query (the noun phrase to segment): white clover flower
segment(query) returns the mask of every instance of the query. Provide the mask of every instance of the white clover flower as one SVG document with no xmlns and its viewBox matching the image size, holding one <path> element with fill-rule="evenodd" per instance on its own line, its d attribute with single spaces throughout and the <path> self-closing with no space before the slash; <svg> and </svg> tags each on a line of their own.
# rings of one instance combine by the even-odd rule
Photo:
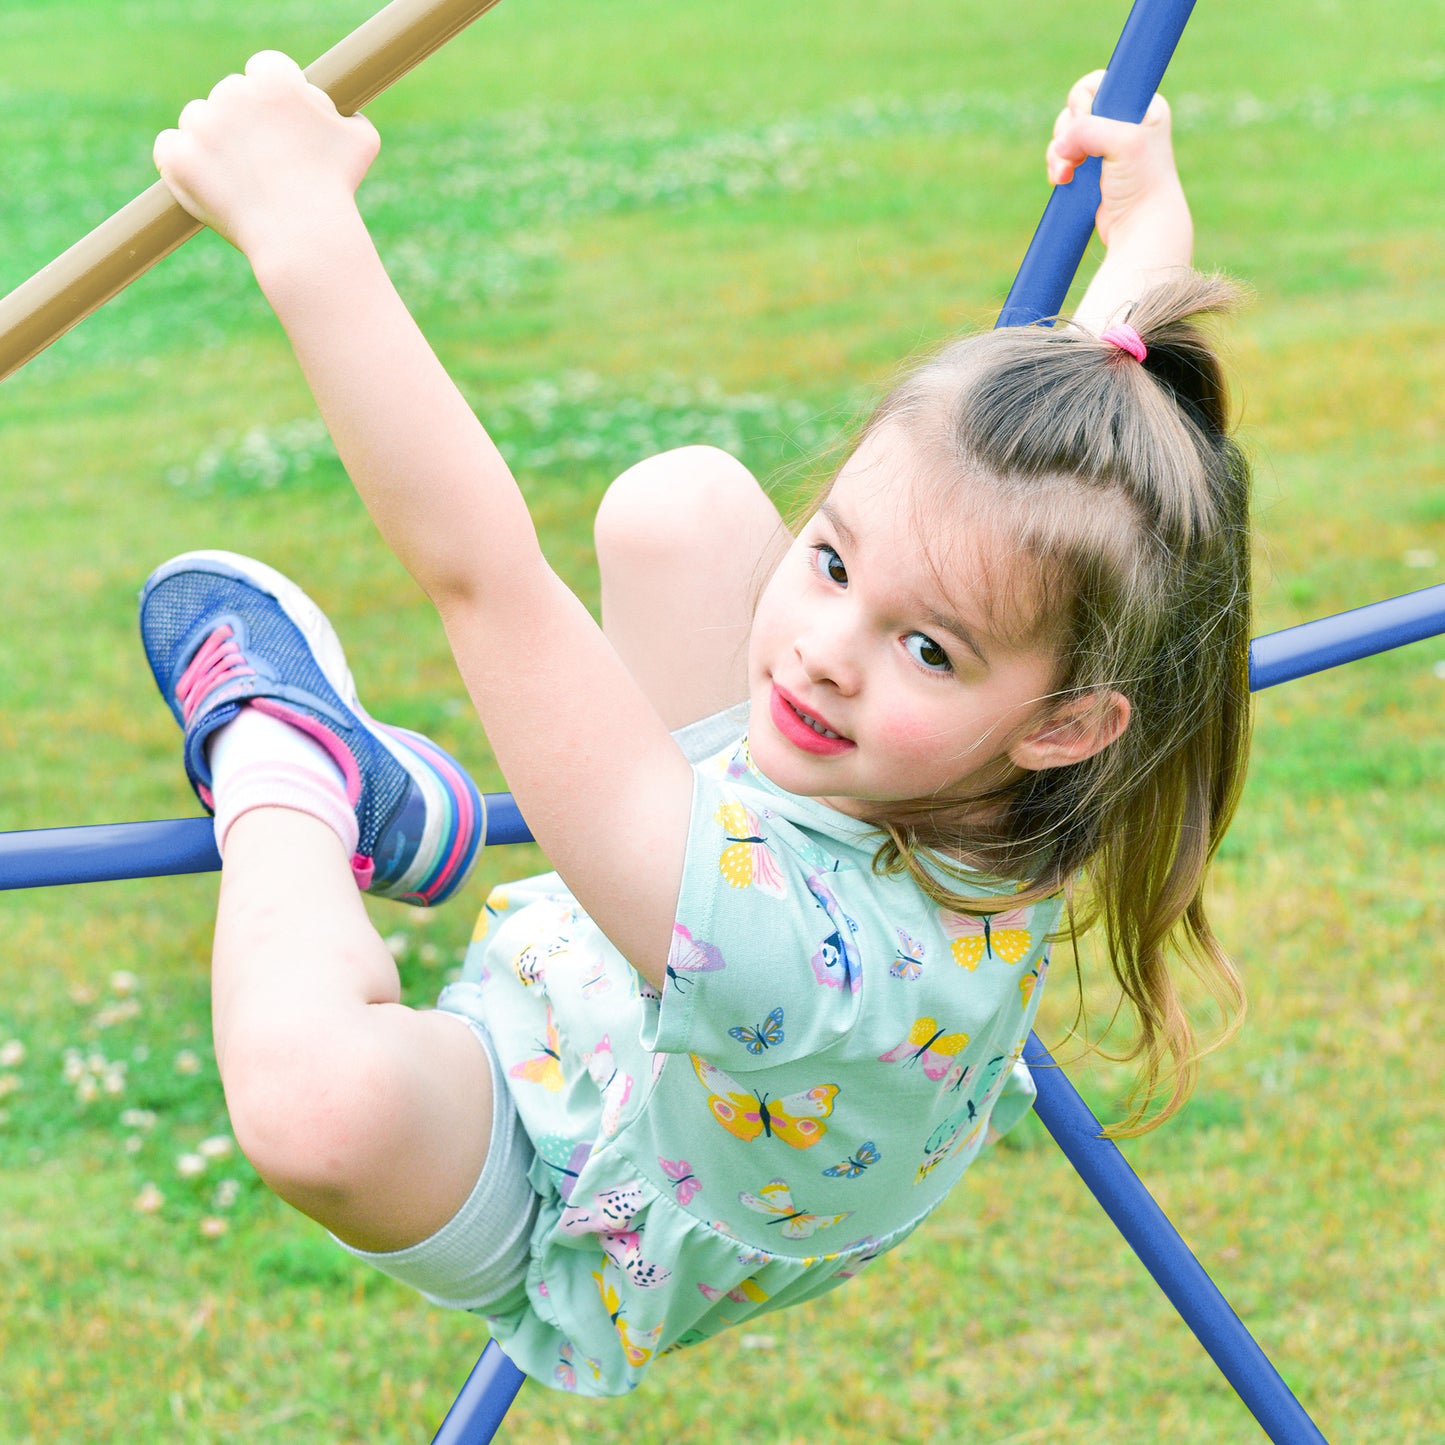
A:
<svg viewBox="0 0 1445 1445">
<path fill-rule="evenodd" d="M 138 985 L 138 980 L 135 974 L 127 970 L 117 970 L 110 975 L 110 987 L 112 992 L 121 997 L 127 997 L 135 991 Z"/>
<path fill-rule="evenodd" d="M 1437 555 L 1432 549 L 1410 549 L 1405 552 L 1402 559 L 1405 566 L 1414 569 L 1420 569 L 1432 567 L 1437 563 Z"/>
<path fill-rule="evenodd" d="M 0 1067 L 7 1068 L 15 1068 L 24 1062 L 26 1055 L 25 1045 L 18 1039 L 11 1039 L 0 1046 Z"/>
<path fill-rule="evenodd" d="M 207 1216 L 200 1221 L 199 1230 L 204 1237 L 212 1239 L 219 1238 L 229 1231 L 229 1223 L 226 1219 L 215 1216 Z"/>
<path fill-rule="evenodd" d="M 420 962 L 428 966 L 433 966 L 439 962 L 441 956 L 439 948 L 434 944 L 429 942 L 424 944 L 419 951 Z"/>
<path fill-rule="evenodd" d="M 84 1060 L 78 1049 L 71 1048 L 66 1050 L 63 1059 L 63 1074 L 64 1082 L 71 1085 L 77 1085 L 86 1071 Z"/>
<path fill-rule="evenodd" d="M 206 1170 L 206 1159 L 196 1152 L 189 1152 L 178 1156 L 176 1163 L 176 1169 L 181 1178 L 194 1178 L 200 1176 Z"/>
<path fill-rule="evenodd" d="M 139 1134 L 131 1134 L 126 1137 L 123 1144 L 124 1151 L 128 1154 L 134 1154 L 139 1153 L 144 1146 L 144 1140 Z"/>
<path fill-rule="evenodd" d="M 174 1062 L 175 1071 L 180 1074 L 187 1075 L 193 1075 L 199 1073 L 201 1069 L 201 1061 L 194 1051 L 186 1049 L 177 1053 Z"/>
<path fill-rule="evenodd" d="M 0 1074 L 0 1098 L 4 1098 L 22 1087 L 22 1082 L 18 1075 L 12 1074 Z"/>
<path fill-rule="evenodd" d="M 146 1131 L 154 1127 L 157 1117 L 153 1111 L 136 1108 L 131 1108 L 122 1112 L 120 1116 L 120 1122 L 124 1127 L 137 1130 Z"/>
<path fill-rule="evenodd" d="M 95 1076 L 87 1073 L 80 1078 L 76 1085 L 77 1100 L 84 1105 L 92 1102 L 99 1096 L 100 1088 Z"/>
<path fill-rule="evenodd" d="M 404 932 L 398 931 L 387 936 L 384 942 L 394 961 L 401 961 L 407 954 L 410 944 L 410 937 Z"/>
<path fill-rule="evenodd" d="M 112 1097 L 117 1096 L 124 1092 L 126 1081 L 125 1067 L 123 1063 L 118 1063 L 110 1066 L 101 1077 L 101 1084 L 105 1092 Z"/>
<path fill-rule="evenodd" d="M 126 1022 L 139 1016 L 142 1011 L 140 1001 L 134 998 L 127 998 L 104 1007 L 97 1012 L 93 1019 L 94 1025 L 99 1028 L 108 1028 L 120 1023 Z"/>
<path fill-rule="evenodd" d="M 133 1207 L 140 1212 L 152 1214 L 160 1210 L 164 1203 L 164 1196 L 156 1185 L 152 1182 L 147 1182 L 133 1202 Z"/>
<path fill-rule="evenodd" d="M 234 1205 L 239 1196 L 240 1188 L 239 1183 L 236 1179 L 228 1177 L 219 1181 L 214 1192 L 212 1202 L 213 1208 L 220 1210 L 228 1209 Z"/>
<path fill-rule="evenodd" d="M 198 1144 L 196 1152 L 206 1160 L 218 1159 L 227 1157 L 232 1153 L 234 1146 L 232 1138 L 227 1135 L 207 1137 Z"/>
</svg>

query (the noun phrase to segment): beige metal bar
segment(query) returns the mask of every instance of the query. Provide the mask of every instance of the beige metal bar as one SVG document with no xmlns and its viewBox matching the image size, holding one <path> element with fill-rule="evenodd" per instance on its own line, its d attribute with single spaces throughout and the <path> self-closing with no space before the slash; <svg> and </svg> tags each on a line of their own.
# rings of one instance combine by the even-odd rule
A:
<svg viewBox="0 0 1445 1445">
<path fill-rule="evenodd" d="M 163 182 L 158 181 L 0 301 L 0 379 L 10 375 L 202 228 L 172 198 Z M 306 68 L 307 78 L 330 94 L 342 114 L 354 113 L 494 5 L 499 0 L 394 0 Z"/>
</svg>

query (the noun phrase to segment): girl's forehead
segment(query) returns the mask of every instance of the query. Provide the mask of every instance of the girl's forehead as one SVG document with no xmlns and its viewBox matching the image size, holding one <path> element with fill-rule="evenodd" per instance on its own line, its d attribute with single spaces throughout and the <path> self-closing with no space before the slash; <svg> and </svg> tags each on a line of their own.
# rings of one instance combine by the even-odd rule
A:
<svg viewBox="0 0 1445 1445">
<path fill-rule="evenodd" d="M 945 608 L 986 621 L 991 632 L 1014 641 L 1033 637 L 1048 607 L 1039 559 L 1023 549 L 1009 520 L 1009 508 L 989 482 L 928 465 L 901 427 L 887 424 L 868 435 L 844 465 L 817 510 L 869 561 L 886 565 L 897 583 L 934 609 Z"/>
</svg>

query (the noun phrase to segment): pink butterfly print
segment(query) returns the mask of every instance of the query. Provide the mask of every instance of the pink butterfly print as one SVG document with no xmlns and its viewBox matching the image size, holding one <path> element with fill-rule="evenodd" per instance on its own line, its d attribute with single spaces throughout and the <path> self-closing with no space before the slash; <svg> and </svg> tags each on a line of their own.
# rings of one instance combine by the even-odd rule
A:
<svg viewBox="0 0 1445 1445">
<path fill-rule="evenodd" d="M 559 1360 L 554 1369 L 554 1381 L 567 1391 L 576 1390 L 576 1376 L 573 1361 L 574 1350 L 571 1342 L 564 1342 L 559 1348 Z"/>
<path fill-rule="evenodd" d="M 687 1160 L 670 1161 L 659 1156 L 659 1165 L 672 1183 L 678 1203 L 685 1206 L 690 1203 L 701 1187 L 700 1182 L 692 1172 L 692 1167 Z"/>
<path fill-rule="evenodd" d="M 724 1298 L 739 1304 L 762 1303 L 768 1299 L 769 1295 L 751 1279 L 745 1279 L 741 1284 L 726 1291 L 721 1290 L 705 1283 L 698 1283 L 699 1292 L 711 1303 Z"/>
<path fill-rule="evenodd" d="M 685 975 L 717 971 L 727 966 L 721 951 L 714 945 L 694 938 L 687 927 L 676 922 L 673 927 L 673 935 L 666 967 L 666 979 L 673 987 L 680 990 L 693 980 Z"/>
<path fill-rule="evenodd" d="M 665 1283 L 672 1275 L 669 1269 L 642 1256 L 640 1231 L 629 1230 L 602 1236 L 600 1243 L 607 1256 L 623 1271 L 634 1286 L 640 1289 L 655 1288 Z"/>
<path fill-rule="evenodd" d="M 950 1080 L 957 1066 L 954 1058 L 969 1044 L 969 1035 L 961 1032 L 949 1033 L 931 1017 L 917 1018 L 903 1041 L 878 1057 L 881 1062 L 921 1063 L 924 1073 L 932 1080 Z"/>
<path fill-rule="evenodd" d="M 621 1234 L 627 1232 L 645 1200 L 641 1184 L 631 1184 L 602 1191 L 586 1204 L 567 1204 L 562 1212 L 557 1225 L 563 1232 L 573 1236 Z"/>
<path fill-rule="evenodd" d="M 610 1047 L 610 1035 L 604 1035 L 593 1052 L 583 1054 L 583 1060 L 602 1097 L 602 1128 L 604 1135 L 610 1136 L 616 1133 L 621 1121 L 622 1111 L 630 1096 L 633 1084 L 632 1078 L 617 1067 Z"/>
</svg>

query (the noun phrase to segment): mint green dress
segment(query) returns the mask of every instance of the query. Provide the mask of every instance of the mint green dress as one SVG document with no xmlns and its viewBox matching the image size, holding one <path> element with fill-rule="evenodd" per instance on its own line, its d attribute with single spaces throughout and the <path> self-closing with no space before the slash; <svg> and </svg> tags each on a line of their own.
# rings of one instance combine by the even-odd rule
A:
<svg viewBox="0 0 1445 1445">
<path fill-rule="evenodd" d="M 485 1020 L 536 1155 L 529 1179 L 541 1202 L 531 1240 L 525 1306 L 487 1320 L 496 1340 L 528 1376 L 586 1395 L 616 1395 L 636 1386 L 658 1355 L 835 1287 L 908 1236 L 948 1192 L 994 1132 L 1005 1132 L 1030 1109 L 1034 1090 L 1020 1055 L 1038 1005 L 1060 899 L 1011 908 L 1014 886 L 979 878 L 978 894 L 1000 899 L 988 918 L 944 913 L 908 879 L 875 875 L 876 830 L 819 802 L 782 792 L 751 766 L 745 738 L 695 767 L 690 833 L 663 995 L 646 986 L 552 873 L 493 890 L 460 979 L 440 1004 Z"/>
</svg>

